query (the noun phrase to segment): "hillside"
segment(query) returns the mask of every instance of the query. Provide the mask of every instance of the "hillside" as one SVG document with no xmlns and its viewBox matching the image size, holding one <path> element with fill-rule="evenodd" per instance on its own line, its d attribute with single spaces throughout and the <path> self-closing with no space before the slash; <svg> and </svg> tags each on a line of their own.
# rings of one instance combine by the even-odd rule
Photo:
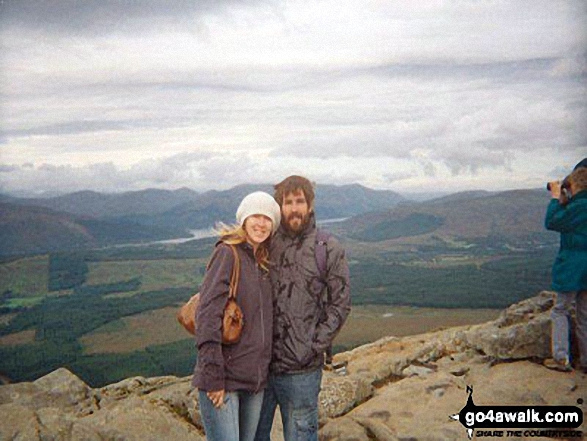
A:
<svg viewBox="0 0 587 441">
<path fill-rule="evenodd" d="M 513 246 L 524 246 L 532 243 L 545 242 L 550 244 L 557 239 L 556 234 L 546 231 L 543 224 L 544 215 L 550 196 L 541 190 L 515 190 L 496 193 L 459 193 L 442 198 L 419 203 L 401 204 L 389 210 L 359 215 L 341 224 L 340 228 L 343 233 L 354 239 L 370 242 L 390 240 L 426 235 L 424 239 L 437 238 L 449 238 L 487 245 L 499 245 L 507 242 Z"/>
<path fill-rule="evenodd" d="M 76 221 L 71 215 L 54 211 L 40 207 L 21 206 L 12 204 L 0 203 L 0 254 L 7 255 L 19 253 L 36 253 L 63 248 L 74 248 L 96 246 L 97 242 L 87 229 Z"/>
<path fill-rule="evenodd" d="M 584 395 L 587 384 L 586 375 L 579 371 L 565 373 L 548 370 L 540 364 L 550 351 L 550 326 L 549 311 L 552 306 L 552 293 L 544 293 L 508 308 L 495 320 L 483 324 L 451 328 L 408 337 L 390 336 L 335 356 L 335 363 L 345 364 L 346 368 L 337 372 L 324 371 L 319 401 L 320 441 L 467 440 L 464 422 L 449 418 L 462 410 L 470 396 L 476 406 L 571 406 L 576 415 L 585 411 Z M 190 388 L 190 377 L 134 377 L 100 388 L 93 389 L 68 370 L 61 368 L 35 381 L 0 386 L 0 439 L 9 439 L 78 441 L 82 439 L 119 440 L 154 440 L 201 441 L 204 437 L 196 393 Z M 570 422 L 561 429 L 539 429 L 533 424 L 525 424 L 516 435 L 507 435 L 505 427 L 496 427 L 490 430 L 503 431 L 500 438 L 521 440 L 580 439 L 585 427 Z M 279 441 L 284 439 L 277 417 L 271 439 Z M 477 424 L 473 428 L 476 439 L 485 434 Z"/>
<path fill-rule="evenodd" d="M 114 220 L 110 221 L 72 215 L 37 206 L 25 206 L 16 204 L 0 203 L 0 256 L 43 253 L 57 251 L 85 249 L 114 244 L 140 242 L 167 239 L 187 234 L 184 230 L 176 229 L 142 226 L 128 222 Z"/>
<path fill-rule="evenodd" d="M 56 197 L 42 198 L 10 198 L 10 202 L 28 206 L 39 206 L 80 216 L 100 218 L 108 218 L 124 216 L 131 214 L 148 214 L 164 212 L 173 207 L 197 198 L 199 194 L 189 189 L 184 188 L 173 191 L 154 189 L 149 189 L 138 191 L 108 194 L 91 191 L 81 191 Z"/>
</svg>

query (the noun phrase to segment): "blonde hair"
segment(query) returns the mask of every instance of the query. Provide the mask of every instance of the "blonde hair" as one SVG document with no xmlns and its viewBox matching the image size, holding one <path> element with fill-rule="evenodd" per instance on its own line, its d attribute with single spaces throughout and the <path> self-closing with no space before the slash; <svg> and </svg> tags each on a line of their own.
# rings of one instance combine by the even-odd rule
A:
<svg viewBox="0 0 587 441">
<path fill-rule="evenodd" d="M 219 235 L 222 242 L 231 245 L 238 245 L 247 241 L 247 234 L 245 230 L 242 226 L 237 224 L 227 225 L 223 223 L 218 223 L 214 230 Z M 259 266 L 266 271 L 269 271 L 269 249 L 268 247 L 270 239 L 269 237 L 268 239 L 261 243 L 258 247 L 255 253 L 255 258 Z"/>
<path fill-rule="evenodd" d="M 568 178 L 573 185 L 575 192 L 576 193 L 583 190 L 587 189 L 587 167 L 580 167 L 573 171 L 568 177 Z"/>
</svg>

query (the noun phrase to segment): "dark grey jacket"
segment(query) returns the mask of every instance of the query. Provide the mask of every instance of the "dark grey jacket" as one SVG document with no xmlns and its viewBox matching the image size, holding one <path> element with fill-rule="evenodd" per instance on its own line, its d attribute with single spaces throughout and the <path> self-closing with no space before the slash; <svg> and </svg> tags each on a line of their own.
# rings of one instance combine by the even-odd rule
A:
<svg viewBox="0 0 587 441">
<path fill-rule="evenodd" d="M 311 214 L 311 219 L 306 229 L 297 235 L 291 235 L 282 225 L 272 239 L 270 255 L 271 265 L 270 274 L 273 291 L 274 313 L 273 336 L 273 349 L 270 370 L 275 373 L 296 373 L 315 369 L 322 366 L 324 361 L 324 353 L 342 326 L 350 311 L 350 298 L 349 271 L 344 249 L 334 237 L 330 237 L 327 242 L 327 286 L 321 283 L 315 255 L 316 239 L 315 215 Z"/>
<path fill-rule="evenodd" d="M 268 368 L 271 356 L 272 315 L 271 286 L 267 272 L 257 266 L 251 245 L 244 243 L 236 246 L 241 264 L 239 285 L 237 293 L 237 303 L 241 307 L 244 318 L 244 325 L 240 341 L 233 345 L 222 345 L 221 334 L 223 312 L 227 299 L 234 258 L 229 245 L 220 243 L 214 250 L 200 290 L 201 298 L 197 318 L 197 327 L 196 341 L 198 348 L 198 358 L 192 381 L 193 386 L 206 391 L 214 391 L 223 389 L 229 391 L 244 390 L 256 392 L 264 388 L 267 382 Z"/>
</svg>

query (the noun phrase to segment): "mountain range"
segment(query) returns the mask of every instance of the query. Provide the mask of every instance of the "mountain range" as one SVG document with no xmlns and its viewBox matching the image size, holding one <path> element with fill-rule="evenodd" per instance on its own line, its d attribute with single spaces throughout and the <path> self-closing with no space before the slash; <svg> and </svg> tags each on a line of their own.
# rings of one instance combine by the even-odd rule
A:
<svg viewBox="0 0 587 441">
<path fill-rule="evenodd" d="M 151 189 L 114 194 L 85 191 L 49 198 L 18 198 L 0 194 L 0 255 L 17 255 L 141 242 L 146 242 L 190 236 L 189 230 L 211 227 L 219 221 L 229 223 L 234 221 L 235 212 L 242 198 L 251 192 L 260 190 L 272 193 L 272 185 L 241 185 L 228 190 L 199 193 L 186 188 L 171 191 Z M 321 219 L 345 218 L 377 210 L 387 210 L 405 199 L 398 194 L 390 191 L 373 190 L 359 185 L 333 186 L 324 185 L 319 187 L 316 198 L 317 214 Z"/>
<path fill-rule="evenodd" d="M 0 255 L 6 256 L 156 241 L 190 236 L 189 230 L 208 228 L 220 221 L 230 223 L 242 198 L 252 191 L 272 192 L 271 185 L 241 185 L 228 190 L 199 193 L 186 188 L 171 191 L 151 189 L 114 194 L 85 191 L 49 198 L 17 198 L 0 194 Z M 316 193 L 316 212 L 318 220 L 343 219 L 333 228 L 337 234 L 362 242 L 374 242 L 404 240 L 415 237 L 431 240 L 442 238 L 481 242 L 487 245 L 497 241 L 517 246 L 540 243 L 554 243 L 556 235 L 545 230 L 543 221 L 548 195 L 545 191 L 536 189 L 495 192 L 478 191 L 462 192 L 422 202 L 414 202 L 392 191 L 374 190 L 355 184 L 343 186 L 318 186 Z"/>
</svg>

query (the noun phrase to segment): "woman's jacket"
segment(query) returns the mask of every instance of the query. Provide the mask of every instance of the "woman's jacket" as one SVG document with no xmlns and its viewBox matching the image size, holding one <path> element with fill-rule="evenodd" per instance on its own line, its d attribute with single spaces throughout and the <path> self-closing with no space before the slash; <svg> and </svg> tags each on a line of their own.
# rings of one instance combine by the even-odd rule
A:
<svg viewBox="0 0 587 441">
<path fill-rule="evenodd" d="M 552 289 L 559 292 L 587 290 L 587 190 L 583 190 L 574 195 L 566 205 L 561 205 L 558 200 L 552 199 L 548 205 L 545 222 L 546 228 L 560 233 L 560 248 L 552 269 Z"/>
<path fill-rule="evenodd" d="M 257 392 L 266 386 L 272 343 L 272 309 L 271 288 L 268 273 L 257 265 L 253 252 L 253 248 L 247 243 L 235 245 L 240 259 L 240 276 L 236 300 L 242 310 L 244 318 L 244 326 L 239 342 L 232 345 L 223 345 L 221 333 L 223 312 L 227 300 L 234 257 L 229 245 L 219 242 L 213 253 L 200 290 L 200 304 L 196 318 L 197 322 L 196 342 L 198 349 L 198 358 L 192 381 L 193 386 L 206 391 L 224 390 L 229 391 L 243 390 Z"/>
</svg>

